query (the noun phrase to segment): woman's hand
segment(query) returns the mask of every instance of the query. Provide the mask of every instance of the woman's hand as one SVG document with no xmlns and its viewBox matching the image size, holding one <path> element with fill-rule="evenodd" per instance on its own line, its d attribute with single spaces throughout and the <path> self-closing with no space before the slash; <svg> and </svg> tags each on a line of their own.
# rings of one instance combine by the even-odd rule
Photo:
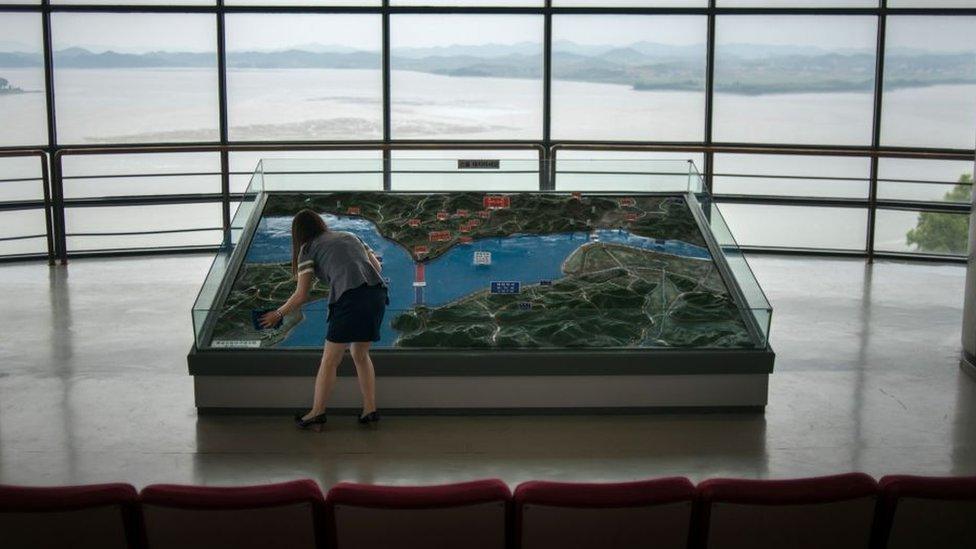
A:
<svg viewBox="0 0 976 549">
<path fill-rule="evenodd" d="M 259 320 L 259 325 L 264 329 L 269 329 L 275 326 L 283 320 L 283 315 L 277 310 L 273 310 L 268 312 L 261 316 Z"/>
</svg>

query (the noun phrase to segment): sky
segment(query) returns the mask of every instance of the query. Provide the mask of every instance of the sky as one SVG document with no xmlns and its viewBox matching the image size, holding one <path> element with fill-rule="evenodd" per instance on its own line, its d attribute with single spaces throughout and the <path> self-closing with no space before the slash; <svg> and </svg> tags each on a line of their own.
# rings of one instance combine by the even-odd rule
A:
<svg viewBox="0 0 976 549">
<path fill-rule="evenodd" d="M 77 46 L 99 51 L 109 50 L 136 53 L 161 50 L 178 51 L 214 51 L 216 41 L 214 15 L 208 14 L 102 14 L 54 13 L 53 18 L 54 49 Z M 228 49 L 275 49 L 304 44 L 343 45 L 359 49 L 379 50 L 380 18 L 377 14 L 308 15 L 282 15 L 228 14 L 227 19 Z M 874 49 L 875 18 L 868 16 L 770 16 L 730 15 L 717 18 L 717 44 L 746 43 L 816 46 L 833 49 Z M 416 47 L 497 43 L 541 42 L 543 17 L 535 15 L 432 15 L 398 14 L 391 16 L 393 47 Z M 705 17 L 696 16 L 561 15 L 554 18 L 554 37 L 584 44 L 619 45 L 640 41 L 685 45 L 704 43 Z M 950 51 L 976 51 L 976 16 L 935 17 L 891 16 L 888 20 L 889 47 Z M 40 19 L 36 13 L 5 13 L 0 19 L 0 49 L 11 51 L 17 43 L 29 51 L 40 51 Z"/>
</svg>

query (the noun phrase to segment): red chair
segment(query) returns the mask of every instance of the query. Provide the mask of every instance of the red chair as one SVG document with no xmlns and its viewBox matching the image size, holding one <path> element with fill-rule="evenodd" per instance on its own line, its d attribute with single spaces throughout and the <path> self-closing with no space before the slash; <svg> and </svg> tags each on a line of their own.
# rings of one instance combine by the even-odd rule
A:
<svg viewBox="0 0 976 549">
<path fill-rule="evenodd" d="M 853 473 L 835 476 L 792 480 L 747 480 L 713 479 L 702 482 L 698 487 L 701 506 L 701 517 L 698 543 L 710 549 L 741 548 L 766 549 L 813 549 L 865 549 L 869 547 L 877 497 L 877 483 L 866 474 Z"/>
<path fill-rule="evenodd" d="M 63 487 L 30 487 L 0 486 L 0 546 L 10 549 L 25 548 L 40 548 L 93 547 L 110 549 L 134 547 L 138 539 L 137 508 L 138 497 L 135 488 L 127 484 L 103 484 L 98 485 Z"/>
<path fill-rule="evenodd" d="M 976 477 L 944 478 L 909 476 L 884 476 L 880 481 L 881 497 L 877 547 L 888 549 L 900 549 L 937 547 L 941 549 L 976 547 Z"/>
<path fill-rule="evenodd" d="M 605 549 L 642 547 L 668 549 L 683 549 L 687 548 L 695 491 L 694 485 L 687 478 L 678 477 L 644 481 L 606 484 L 546 482 L 542 481 L 526 482 L 517 487 L 514 494 L 516 531 L 516 543 L 523 549 Z"/>
<path fill-rule="evenodd" d="M 240 549 L 273 547 L 277 549 L 311 549 L 318 546 L 322 537 L 320 517 L 323 511 L 324 498 L 317 484 L 309 479 L 283 483 L 248 487 L 213 487 L 162 485 L 150 485 L 141 491 L 143 522 L 149 549 L 233 548 Z"/>
<path fill-rule="evenodd" d="M 508 506 L 512 496 L 506 484 L 499 480 L 483 480 L 449 485 L 422 487 L 399 487 L 341 483 L 330 490 L 326 498 L 328 522 L 334 549 L 408 549 L 453 548 L 476 549 L 504 549 L 506 544 Z"/>
</svg>

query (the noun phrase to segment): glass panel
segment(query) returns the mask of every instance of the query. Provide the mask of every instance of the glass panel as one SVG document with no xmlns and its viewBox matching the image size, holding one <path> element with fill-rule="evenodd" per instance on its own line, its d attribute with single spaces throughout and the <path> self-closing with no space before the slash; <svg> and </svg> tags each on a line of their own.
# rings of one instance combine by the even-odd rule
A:
<svg viewBox="0 0 976 549">
<path fill-rule="evenodd" d="M 736 281 L 737 288 L 741 291 L 745 306 L 752 315 L 761 335 L 761 345 L 765 345 L 768 340 L 771 323 L 772 308 L 765 294 L 761 288 L 743 252 L 740 248 L 725 220 L 719 207 L 710 196 L 701 194 L 692 197 L 691 206 L 702 210 L 702 217 L 707 218 L 710 231 Z"/>
<path fill-rule="evenodd" d="M 704 92 L 707 24 L 704 16 L 672 16 L 558 15 L 553 18 L 552 102 L 552 129 L 554 137 L 561 139 L 688 141 L 702 141 L 704 134 Z"/>
<path fill-rule="evenodd" d="M 66 198 L 82 198 L 147 195 L 220 193 L 220 161 L 218 153 L 196 153 L 158 154 L 68 155 L 62 158 L 64 194 Z"/>
<path fill-rule="evenodd" d="M 708 0 L 608 0 L 604 1 L 598 0 L 553 0 L 552 5 L 555 7 L 708 7 Z"/>
<path fill-rule="evenodd" d="M 849 198 L 867 198 L 869 193 L 870 160 L 866 158 L 808 156 L 727 154 L 716 154 L 714 160 L 713 193 L 720 194 Z"/>
<path fill-rule="evenodd" d="M 878 7 L 880 1 L 876 0 L 717 0 L 717 7 L 783 7 L 787 8 L 816 7 L 840 7 L 845 8 L 874 7 Z"/>
<path fill-rule="evenodd" d="M 566 191 L 602 191 L 619 192 L 623 191 L 680 193 L 699 192 L 703 189 L 701 178 L 691 162 L 682 160 L 630 159 L 578 160 L 562 159 L 557 162 L 556 189 Z"/>
<path fill-rule="evenodd" d="M 928 8 L 934 8 L 938 7 L 949 8 L 959 8 L 976 7 L 976 0 L 888 0 L 887 5 L 890 8 L 907 8 L 911 7 Z"/>
<path fill-rule="evenodd" d="M 303 14 L 299 15 L 265 14 L 230 14 L 226 16 L 228 60 L 228 109 L 230 139 L 237 141 L 276 140 L 365 140 L 382 138 L 381 16 L 377 14 Z"/>
<path fill-rule="evenodd" d="M 213 15 L 193 14 L 160 14 L 54 13 L 52 19 L 55 60 L 55 82 L 59 141 L 65 143 L 195 142 L 216 140 L 218 123 L 215 19 Z"/>
<path fill-rule="evenodd" d="M 35 156 L 25 156 L 23 157 L 0 157 L 0 202 L 22 201 L 29 200 L 43 200 L 43 188 L 41 159 Z M 0 237 L 6 236 L 0 232 Z"/>
<path fill-rule="evenodd" d="M 263 159 L 261 165 L 263 191 L 271 192 L 302 191 L 355 190 L 383 190 L 383 163 L 381 158 L 373 159 L 364 157 L 363 159 L 324 160 L 320 158 L 298 159 L 291 158 L 271 159 Z"/>
<path fill-rule="evenodd" d="M 218 245 L 222 239 L 221 220 L 221 208 L 218 202 L 197 204 L 91 207 L 68 207 L 65 212 L 69 252 L 91 250 L 209 245 Z M 142 234 L 150 231 L 172 231 L 159 234 Z"/>
<path fill-rule="evenodd" d="M 878 197 L 882 199 L 958 203 L 972 203 L 973 163 L 968 161 L 942 161 L 907 159 L 881 158 L 879 164 Z"/>
<path fill-rule="evenodd" d="M 372 161 L 369 166 L 369 170 L 375 170 L 377 166 L 382 166 L 382 152 L 377 150 L 337 150 L 331 151 L 326 150 L 322 151 L 269 151 L 233 152 L 229 153 L 230 179 L 230 186 L 232 194 L 242 192 L 246 189 L 257 166 L 261 159 L 281 159 L 318 160 L 324 162 L 334 162 L 340 165 L 351 160 L 367 159 Z M 371 188 L 374 184 L 371 178 L 369 184 Z"/>
<path fill-rule="evenodd" d="M 73 5 L 146 5 L 214 5 L 214 0 L 51 0 L 51 4 Z"/>
<path fill-rule="evenodd" d="M 42 31 L 40 15 L 35 13 L 22 13 L 0 12 L 0 67 L 0 142 L 0 146 L 39 145 L 47 143 L 47 119 L 45 101 L 45 89 L 42 50 Z"/>
<path fill-rule="evenodd" d="M 958 213 L 930 212 L 878 209 L 876 216 L 875 249 L 879 251 L 910 252 L 944 255 L 963 256 L 968 254 L 969 214 Z"/>
<path fill-rule="evenodd" d="M 976 133 L 973 122 L 976 118 L 976 43 L 973 39 L 973 30 L 976 26 L 976 17 L 943 17 L 891 16 L 887 18 L 884 93 L 882 120 L 882 144 L 894 146 L 937 147 L 972 149 L 976 144 Z"/>
<path fill-rule="evenodd" d="M 229 6 L 233 5 L 242 6 L 299 6 L 303 5 L 320 6 L 381 6 L 381 0 L 226 0 L 225 4 Z"/>
<path fill-rule="evenodd" d="M 719 16 L 716 23 L 715 105 L 714 136 L 716 141 L 811 144 L 866 145 L 871 143 L 876 32 L 876 18 L 861 16 L 769 16 Z"/>
<path fill-rule="evenodd" d="M 0 256 L 47 253 L 46 237 L 46 222 L 43 209 L 28 209 L 26 210 L 14 210 L 0 211 Z"/>
<path fill-rule="evenodd" d="M 391 0 L 389 5 L 396 6 L 463 6 L 508 7 L 512 6 L 519 7 L 540 7 L 544 5 L 544 0 Z"/>
<path fill-rule="evenodd" d="M 696 172 L 701 172 L 704 162 L 704 155 L 700 153 L 677 151 L 655 151 L 651 152 L 645 151 L 618 151 L 559 148 L 556 154 L 557 161 L 562 160 L 628 160 L 673 160 L 690 161 L 694 164 Z"/>
<path fill-rule="evenodd" d="M 543 17 L 533 15 L 432 15 L 398 14 L 391 16 L 392 77 L 392 132 L 395 139 L 425 138 L 482 140 L 487 139 L 539 139 L 542 131 L 542 51 Z"/>
<path fill-rule="evenodd" d="M 532 150 L 443 150 L 431 151 L 406 150 L 392 152 L 392 189 L 398 191 L 435 191 L 458 190 L 483 191 L 530 191 L 539 189 L 540 179 L 540 164 L 538 151 Z M 460 167 L 459 160 L 470 161 L 488 161 L 488 164 L 469 163 L 464 169 Z M 497 167 L 490 162 L 498 159 Z"/>
<path fill-rule="evenodd" d="M 863 251 L 866 247 L 867 211 L 859 208 L 816 207 L 729 203 L 720 203 L 723 215 L 740 245 L 749 246 Z"/>
</svg>

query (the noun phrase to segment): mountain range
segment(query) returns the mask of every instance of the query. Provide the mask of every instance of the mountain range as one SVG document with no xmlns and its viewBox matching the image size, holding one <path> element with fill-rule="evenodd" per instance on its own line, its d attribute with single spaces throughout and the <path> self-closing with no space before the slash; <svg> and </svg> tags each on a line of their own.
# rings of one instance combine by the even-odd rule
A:
<svg viewBox="0 0 976 549">
<path fill-rule="evenodd" d="M 752 44 L 727 44 L 716 51 L 716 91 L 745 94 L 813 92 L 868 91 L 873 88 L 875 57 L 871 50 L 830 50 L 806 46 L 775 46 Z M 672 45 L 643 41 L 622 46 L 588 45 L 556 40 L 553 45 L 552 70 L 554 79 L 628 85 L 639 90 L 699 90 L 704 89 L 705 57 L 703 45 Z M 393 49 L 391 59 L 391 68 L 451 76 L 513 78 L 542 78 L 542 45 L 535 42 Z M 292 49 L 227 52 L 227 66 L 232 69 L 310 68 L 329 69 L 380 69 L 382 60 L 379 51 L 363 51 L 341 46 L 307 44 Z M 941 53 L 902 49 L 887 52 L 886 89 L 954 83 L 976 83 L 976 53 Z M 79 46 L 55 51 L 54 61 L 57 68 L 185 68 L 217 66 L 215 53 L 157 51 L 141 53 L 97 52 Z M 0 67 L 22 68 L 43 66 L 40 53 L 0 52 Z"/>
</svg>

